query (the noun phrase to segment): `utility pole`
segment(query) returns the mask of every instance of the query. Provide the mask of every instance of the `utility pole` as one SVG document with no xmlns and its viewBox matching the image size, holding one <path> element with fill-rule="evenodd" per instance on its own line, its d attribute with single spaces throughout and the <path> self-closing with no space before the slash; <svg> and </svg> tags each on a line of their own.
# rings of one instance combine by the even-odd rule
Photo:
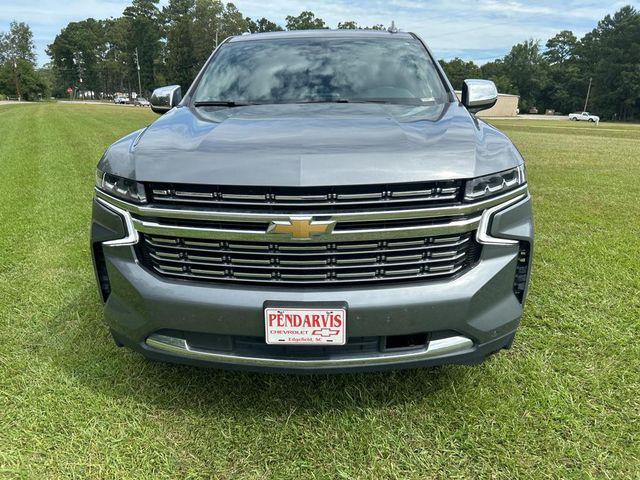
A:
<svg viewBox="0 0 640 480">
<path fill-rule="evenodd" d="M 138 83 L 139 88 L 138 92 L 138 96 L 142 95 L 141 81 L 140 74 L 140 67 L 138 53 L 138 49 L 136 46 L 135 53 L 135 57 L 137 69 Z"/>
<path fill-rule="evenodd" d="M 18 99 L 18 101 L 21 101 L 21 91 L 19 79 L 18 74 L 17 64 L 17 60 L 14 56 L 13 62 L 14 70 L 14 77 L 16 88 L 16 92 Z"/>
<path fill-rule="evenodd" d="M 587 95 L 586 98 L 584 107 L 583 111 L 587 111 L 587 106 L 590 94 L 591 87 L 592 83 L 592 78 L 590 78 Z"/>
<path fill-rule="evenodd" d="M 77 65 L 79 81 L 79 84 L 77 88 L 75 98 L 78 99 L 81 95 L 84 100 L 83 79 L 83 71 L 81 55 L 80 53 L 74 55 L 73 60 L 74 64 Z"/>
</svg>

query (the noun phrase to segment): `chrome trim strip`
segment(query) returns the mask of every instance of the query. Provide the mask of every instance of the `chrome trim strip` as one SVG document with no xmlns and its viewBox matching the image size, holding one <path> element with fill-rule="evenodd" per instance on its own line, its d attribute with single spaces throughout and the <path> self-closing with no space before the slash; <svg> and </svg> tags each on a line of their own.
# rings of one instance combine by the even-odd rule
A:
<svg viewBox="0 0 640 480">
<path fill-rule="evenodd" d="M 185 196 L 188 197 L 193 197 L 202 198 L 213 199 L 213 195 L 212 193 L 204 192 L 190 192 L 176 191 L 175 194 L 176 196 L 181 197 Z"/>
<path fill-rule="evenodd" d="M 300 360 L 245 356 L 211 352 L 192 348 L 185 339 L 159 334 L 153 334 L 146 339 L 146 345 L 156 350 L 188 358 L 227 364 L 243 365 L 250 366 L 300 368 L 353 366 L 367 366 L 424 360 L 440 356 L 458 354 L 471 350 L 474 342 L 469 338 L 464 336 L 453 336 L 430 341 L 426 349 L 416 351 L 392 353 L 383 353 L 373 356 L 358 356 L 317 360 Z"/>
<path fill-rule="evenodd" d="M 519 244 L 519 241 L 505 238 L 499 238 L 491 236 L 489 231 L 491 224 L 491 219 L 494 214 L 515 204 L 529 197 L 525 194 L 488 209 L 483 212 L 476 234 L 476 239 L 479 243 L 487 245 L 501 245 L 499 246 Z"/>
<path fill-rule="evenodd" d="M 327 197 L 324 195 L 293 195 L 275 194 L 274 197 L 276 201 L 319 201 L 326 200 Z M 225 196 L 223 193 L 223 200 Z M 264 195 L 262 198 L 265 199 Z"/>
<path fill-rule="evenodd" d="M 384 193 L 380 191 L 381 192 L 363 193 L 358 193 L 352 194 L 340 193 L 336 194 L 337 199 L 342 200 L 359 200 L 376 199 L 380 199 L 384 197 Z"/>
<path fill-rule="evenodd" d="M 391 198 L 396 197 L 413 197 L 428 196 L 433 194 L 433 189 L 428 190 L 424 190 L 400 191 L 395 191 L 391 193 Z M 435 197 L 439 200 L 442 199 L 439 197 Z M 451 198 L 450 196 L 445 198 Z"/>
<path fill-rule="evenodd" d="M 127 232 L 126 236 L 120 239 L 113 240 L 102 242 L 103 246 L 129 246 L 137 244 L 139 240 L 138 232 L 134 227 L 132 218 L 129 212 L 113 205 L 99 198 L 95 198 L 97 202 L 106 208 L 123 217 L 125 224 L 125 228 Z"/>
<path fill-rule="evenodd" d="M 135 229 L 142 233 L 189 238 L 224 240 L 237 240 L 285 242 L 309 242 L 365 240 L 380 240 L 410 237 L 424 237 L 462 233 L 474 230 L 479 226 L 481 216 L 473 218 L 449 222 L 445 224 L 390 228 L 338 231 L 305 239 L 295 239 L 286 234 L 270 233 L 260 230 L 238 230 L 165 225 L 160 223 L 133 218 Z"/>
<path fill-rule="evenodd" d="M 427 218 L 468 215 L 502 203 L 508 200 L 526 193 L 528 186 L 525 184 L 518 188 L 499 196 L 473 203 L 451 206 L 401 210 L 403 209 L 363 212 L 318 213 L 313 217 L 320 219 L 330 219 L 337 222 L 345 221 L 362 222 L 394 219 Z M 298 216 L 301 214 L 271 213 L 264 213 L 256 212 L 250 213 L 226 211 L 218 211 L 178 209 L 139 205 L 127 202 L 112 196 L 96 188 L 96 196 L 135 215 L 163 218 L 171 218 L 197 220 L 246 222 L 256 222 L 289 221 L 292 216 Z"/>
<path fill-rule="evenodd" d="M 227 194 L 222 194 L 220 195 L 222 199 L 237 200 L 254 200 L 267 201 L 264 195 L 239 194 Z M 179 198 L 175 201 L 183 200 Z"/>
</svg>

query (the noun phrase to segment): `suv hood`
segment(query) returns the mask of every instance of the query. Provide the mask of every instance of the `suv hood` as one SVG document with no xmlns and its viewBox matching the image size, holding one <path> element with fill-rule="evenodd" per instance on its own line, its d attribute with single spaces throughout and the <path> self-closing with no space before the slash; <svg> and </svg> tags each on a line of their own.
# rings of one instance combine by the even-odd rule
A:
<svg viewBox="0 0 640 480">
<path fill-rule="evenodd" d="M 262 105 L 221 109 L 177 107 L 146 128 L 126 136 L 108 149 L 99 165 L 101 170 L 140 181 L 203 184 L 236 185 L 307 186 L 388 183 L 469 178 L 507 169 L 522 163 L 521 157 L 510 141 L 499 131 L 472 116 L 458 103 L 422 107 L 384 104 L 318 104 Z"/>
</svg>

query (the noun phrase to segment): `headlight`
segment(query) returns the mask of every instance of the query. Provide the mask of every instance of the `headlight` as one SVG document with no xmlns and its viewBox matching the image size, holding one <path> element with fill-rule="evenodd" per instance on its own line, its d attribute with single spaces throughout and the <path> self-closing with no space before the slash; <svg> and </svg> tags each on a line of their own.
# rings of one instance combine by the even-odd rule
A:
<svg viewBox="0 0 640 480">
<path fill-rule="evenodd" d="M 106 193 L 125 200 L 137 203 L 145 203 L 147 200 L 144 186 L 142 183 L 132 180 L 117 176 L 97 170 L 96 175 L 96 187 Z"/>
<path fill-rule="evenodd" d="M 465 200 L 473 201 L 503 193 L 516 188 L 526 183 L 526 177 L 524 164 L 515 168 L 472 179 L 466 182 L 465 195 Z"/>
</svg>

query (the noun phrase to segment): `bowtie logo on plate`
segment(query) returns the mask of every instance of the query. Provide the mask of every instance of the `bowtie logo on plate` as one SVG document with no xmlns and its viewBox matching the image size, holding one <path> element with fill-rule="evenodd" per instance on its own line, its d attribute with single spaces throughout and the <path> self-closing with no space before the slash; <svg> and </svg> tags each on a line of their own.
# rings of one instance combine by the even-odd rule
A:
<svg viewBox="0 0 640 480">
<path fill-rule="evenodd" d="M 314 330 L 311 335 L 318 335 L 324 337 L 328 337 L 337 335 L 341 332 L 340 331 L 339 329 L 334 329 L 326 328 L 325 326 L 325 328 Z"/>
</svg>

